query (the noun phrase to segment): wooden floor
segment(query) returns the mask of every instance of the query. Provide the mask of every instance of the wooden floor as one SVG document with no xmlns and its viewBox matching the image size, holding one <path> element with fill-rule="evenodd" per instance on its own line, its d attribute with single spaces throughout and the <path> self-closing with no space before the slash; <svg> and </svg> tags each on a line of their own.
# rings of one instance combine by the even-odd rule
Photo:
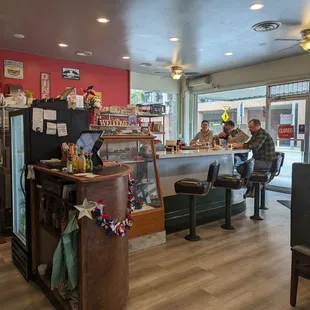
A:
<svg viewBox="0 0 310 310">
<path fill-rule="evenodd" d="M 186 232 L 182 232 L 168 236 L 167 244 L 130 255 L 130 294 L 124 310 L 136 310 L 140 309 L 157 310 L 173 310 L 177 309 L 200 310 L 263 310 L 294 309 L 289 306 L 290 271 L 289 222 L 290 210 L 277 203 L 276 199 L 286 199 L 289 195 L 268 192 L 267 200 L 270 210 L 265 212 L 265 220 L 261 222 L 256 222 L 249 219 L 253 211 L 253 201 L 249 200 L 247 213 L 233 218 L 233 222 L 237 229 L 233 232 L 221 230 L 219 221 L 198 228 L 198 232 L 202 239 L 200 242 L 189 242 L 183 239 Z M 6 310 L 43 309 L 53 309 L 40 290 L 33 285 L 26 283 L 11 262 L 10 243 L 0 245 L 0 309 Z M 310 281 L 300 279 L 298 302 L 296 309 L 310 309 Z"/>
</svg>

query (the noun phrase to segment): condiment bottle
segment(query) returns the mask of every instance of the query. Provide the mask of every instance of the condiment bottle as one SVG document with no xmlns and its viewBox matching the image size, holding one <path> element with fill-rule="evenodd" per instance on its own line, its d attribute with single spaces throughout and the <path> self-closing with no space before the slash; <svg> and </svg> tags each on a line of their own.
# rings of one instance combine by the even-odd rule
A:
<svg viewBox="0 0 310 310">
<path fill-rule="evenodd" d="M 78 173 L 79 169 L 79 159 L 78 152 L 78 148 L 75 144 L 74 148 L 73 163 L 73 171 L 74 173 Z"/>
<path fill-rule="evenodd" d="M 68 156 L 67 165 L 67 173 L 72 174 L 74 173 L 73 164 L 72 156 Z"/>
<path fill-rule="evenodd" d="M 79 162 L 79 172 L 86 172 L 86 159 L 84 153 L 84 147 L 82 146 L 80 147 Z"/>
</svg>

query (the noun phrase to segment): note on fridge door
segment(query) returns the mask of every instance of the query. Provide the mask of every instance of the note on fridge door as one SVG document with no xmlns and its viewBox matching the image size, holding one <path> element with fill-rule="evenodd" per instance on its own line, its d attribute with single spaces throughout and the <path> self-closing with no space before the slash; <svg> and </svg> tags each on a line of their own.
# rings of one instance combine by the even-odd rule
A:
<svg viewBox="0 0 310 310">
<path fill-rule="evenodd" d="M 32 129 L 37 132 L 43 132 L 43 109 L 39 108 L 33 108 L 32 123 Z"/>
<path fill-rule="evenodd" d="M 66 123 L 58 123 L 57 126 L 58 135 L 59 137 L 63 137 L 68 135 L 67 131 L 67 127 Z"/>
<path fill-rule="evenodd" d="M 47 122 L 46 134 L 49 135 L 56 135 L 57 130 L 57 126 L 56 123 Z"/>
<path fill-rule="evenodd" d="M 57 120 L 57 111 L 55 110 L 44 110 L 44 120 Z"/>
</svg>

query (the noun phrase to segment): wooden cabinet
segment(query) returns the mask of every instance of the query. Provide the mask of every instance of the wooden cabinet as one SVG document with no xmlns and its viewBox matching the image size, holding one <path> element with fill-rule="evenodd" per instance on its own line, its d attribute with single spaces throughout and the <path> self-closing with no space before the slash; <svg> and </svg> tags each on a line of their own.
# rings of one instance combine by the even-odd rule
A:
<svg viewBox="0 0 310 310">
<path fill-rule="evenodd" d="M 58 289 L 51 290 L 51 271 L 53 267 L 53 255 L 61 237 L 61 230 L 47 219 L 45 223 L 40 212 L 42 205 L 42 198 L 49 201 L 49 204 L 53 204 L 53 208 L 61 208 L 66 211 L 74 209 L 74 204 L 82 204 L 84 198 L 97 201 L 103 198 L 105 206 L 104 212 L 109 214 L 115 219 L 124 219 L 126 215 L 128 196 L 128 176 L 132 171 L 130 167 L 124 165 L 120 166 L 105 168 L 98 177 L 91 179 L 83 177 L 78 177 L 34 165 L 36 180 L 31 183 L 32 252 L 32 271 L 37 282 L 57 309 L 71 309 L 70 303 L 73 299 L 63 299 Z M 128 294 L 129 286 L 128 261 L 128 234 L 123 237 L 117 236 L 108 236 L 105 229 L 97 225 L 96 220 L 84 217 L 77 221 L 79 226 L 77 251 L 78 269 L 78 278 L 77 295 L 80 310 L 100 309 L 119 310 L 124 304 Z M 48 188 L 43 186 L 45 179 L 57 185 L 67 183 L 75 186 L 76 194 L 67 199 L 54 193 L 52 186 Z M 44 276 L 39 275 L 38 266 L 42 264 L 46 264 L 48 268 Z"/>
</svg>

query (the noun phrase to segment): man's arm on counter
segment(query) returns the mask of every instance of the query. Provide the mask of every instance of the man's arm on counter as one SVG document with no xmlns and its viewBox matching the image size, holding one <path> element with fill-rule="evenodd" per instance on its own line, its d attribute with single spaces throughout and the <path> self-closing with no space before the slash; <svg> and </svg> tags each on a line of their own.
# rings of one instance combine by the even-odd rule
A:
<svg viewBox="0 0 310 310">
<path fill-rule="evenodd" d="M 195 144 L 198 140 L 198 133 L 197 133 L 194 138 L 190 141 L 190 145 L 191 145 Z"/>
</svg>

